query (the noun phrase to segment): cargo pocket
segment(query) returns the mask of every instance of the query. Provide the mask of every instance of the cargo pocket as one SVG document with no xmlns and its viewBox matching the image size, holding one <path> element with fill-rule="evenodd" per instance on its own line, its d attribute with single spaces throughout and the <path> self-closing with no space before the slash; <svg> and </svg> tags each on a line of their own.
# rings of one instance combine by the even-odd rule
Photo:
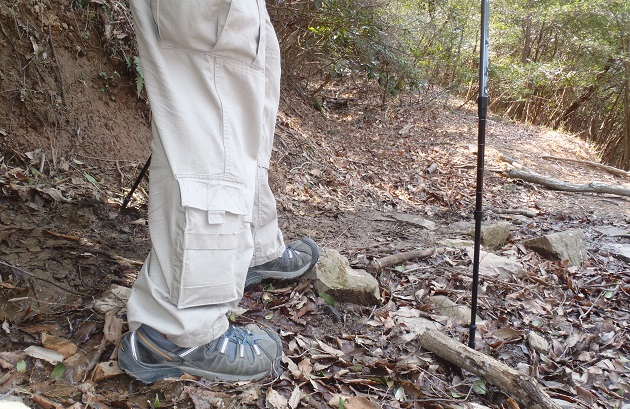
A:
<svg viewBox="0 0 630 409">
<path fill-rule="evenodd" d="M 194 0 L 151 0 L 151 7 L 154 20 L 157 26 L 162 48 L 174 48 L 226 57 L 250 64 L 256 59 L 259 47 L 261 24 L 261 13 L 259 0 L 224 0 L 220 1 Z"/>
<path fill-rule="evenodd" d="M 178 282 L 173 283 L 171 297 L 171 301 L 180 308 L 184 308 L 225 303 L 236 300 L 239 296 L 235 281 L 235 268 L 243 233 L 247 233 L 249 226 L 245 220 L 247 213 L 241 189 L 237 187 L 192 180 L 179 180 L 182 197 L 182 204 L 185 210 L 185 222 L 178 241 L 181 246 L 181 266 L 174 266 L 182 272 Z"/>
</svg>

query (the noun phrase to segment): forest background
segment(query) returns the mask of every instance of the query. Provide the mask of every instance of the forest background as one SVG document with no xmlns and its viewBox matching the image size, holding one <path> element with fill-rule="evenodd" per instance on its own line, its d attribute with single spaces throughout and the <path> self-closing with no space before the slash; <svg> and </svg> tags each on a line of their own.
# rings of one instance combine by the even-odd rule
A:
<svg viewBox="0 0 630 409">
<path fill-rule="evenodd" d="M 603 161 L 627 170 L 630 166 L 630 2 L 619 0 L 495 0 L 491 2 L 490 43 L 490 110 L 509 118 L 572 132 L 592 141 L 599 147 Z M 360 0 L 275 1 L 269 7 L 283 50 L 285 80 L 301 89 L 317 108 L 323 103 L 320 90 L 347 76 L 376 80 L 382 87 L 382 103 L 386 104 L 388 97 L 404 90 L 427 93 L 437 87 L 475 102 L 477 93 L 479 49 L 479 2 L 471 0 Z"/>
</svg>

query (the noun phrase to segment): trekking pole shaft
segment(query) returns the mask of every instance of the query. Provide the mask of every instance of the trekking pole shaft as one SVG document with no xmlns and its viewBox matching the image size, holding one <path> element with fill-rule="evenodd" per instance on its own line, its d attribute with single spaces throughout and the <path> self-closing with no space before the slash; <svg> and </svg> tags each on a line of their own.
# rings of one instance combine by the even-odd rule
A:
<svg viewBox="0 0 630 409">
<path fill-rule="evenodd" d="M 488 104 L 488 48 L 489 26 L 489 0 L 482 0 L 481 5 L 481 20 L 480 53 L 479 85 L 478 112 L 479 121 L 478 126 L 477 176 L 476 199 L 474 215 L 475 223 L 472 293 L 471 312 L 471 317 L 469 331 L 469 348 L 475 348 L 477 306 L 478 296 L 479 273 L 481 238 L 481 224 L 483 216 L 483 183 L 485 150 L 486 123 Z"/>
<path fill-rule="evenodd" d="M 147 172 L 151 162 L 151 155 L 149 157 L 139 174 L 134 183 L 131 189 L 125 198 L 121 206 L 120 211 L 121 213 L 125 210 L 135 191 L 138 187 L 141 181 Z"/>
</svg>

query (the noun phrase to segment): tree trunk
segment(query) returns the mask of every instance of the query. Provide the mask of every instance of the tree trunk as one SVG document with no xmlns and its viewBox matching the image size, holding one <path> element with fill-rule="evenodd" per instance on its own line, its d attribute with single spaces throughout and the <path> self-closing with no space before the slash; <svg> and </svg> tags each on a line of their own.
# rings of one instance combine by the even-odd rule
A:
<svg viewBox="0 0 630 409">
<path fill-rule="evenodd" d="M 623 104 L 624 102 L 624 121 L 622 143 L 622 153 L 619 165 L 622 169 L 630 169 L 630 81 L 628 78 L 630 75 L 630 60 L 626 59 L 624 63 L 625 70 L 624 91 Z M 630 39 L 627 52 L 630 56 Z"/>
<path fill-rule="evenodd" d="M 534 0 L 529 0 L 527 7 L 527 15 L 525 18 L 525 20 L 523 46 L 521 54 L 521 62 L 524 64 L 528 63 L 531 52 L 532 22 L 532 11 Z"/>
<path fill-rule="evenodd" d="M 586 102 L 594 95 L 602 81 L 602 79 L 608 72 L 612 67 L 613 60 L 610 58 L 607 64 L 602 72 L 598 74 L 594 81 L 580 97 L 568 106 L 566 110 L 562 114 L 562 115 L 550 121 L 553 129 L 557 129 L 561 123 L 567 120 L 570 115 Z"/>
</svg>

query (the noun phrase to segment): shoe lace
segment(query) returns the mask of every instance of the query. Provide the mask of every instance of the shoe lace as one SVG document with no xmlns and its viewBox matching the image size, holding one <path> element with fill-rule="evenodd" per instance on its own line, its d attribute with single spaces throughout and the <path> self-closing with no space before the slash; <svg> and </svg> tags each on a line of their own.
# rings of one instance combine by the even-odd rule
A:
<svg viewBox="0 0 630 409">
<path fill-rule="evenodd" d="M 289 246 L 287 246 L 284 253 L 282 255 L 282 259 L 285 264 L 286 264 L 290 261 L 289 260 L 294 258 L 294 256 L 298 256 L 302 253 L 301 252 Z"/>
<path fill-rule="evenodd" d="M 228 352 L 228 347 L 231 342 L 236 344 L 236 350 L 233 352 L 238 352 L 238 356 L 241 358 L 245 358 L 245 351 L 248 346 L 257 355 L 261 355 L 261 353 L 257 340 L 252 332 L 243 328 L 231 326 L 223 336 L 224 338 L 219 347 L 219 353 L 225 354 L 232 351 L 231 348 Z M 231 356 L 231 358 L 235 358 L 235 356 Z"/>
</svg>

